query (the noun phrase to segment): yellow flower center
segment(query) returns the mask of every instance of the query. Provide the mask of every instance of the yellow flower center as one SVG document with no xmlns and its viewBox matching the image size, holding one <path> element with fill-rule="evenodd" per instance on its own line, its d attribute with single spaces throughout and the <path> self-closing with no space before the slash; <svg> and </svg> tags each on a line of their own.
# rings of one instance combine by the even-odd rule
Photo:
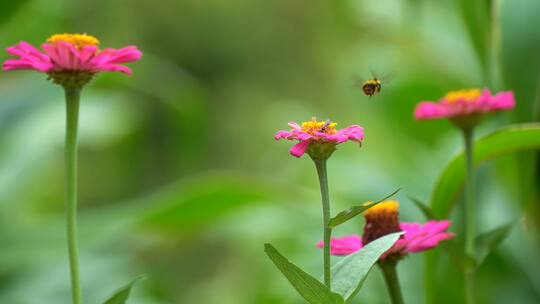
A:
<svg viewBox="0 0 540 304">
<path fill-rule="evenodd" d="M 302 123 L 301 127 L 302 131 L 312 135 L 316 133 L 314 132 L 319 132 L 329 134 L 336 134 L 337 132 L 336 128 L 337 124 L 337 123 L 329 121 L 330 120 L 318 122 L 314 116 L 311 121 L 305 122 Z"/>
<path fill-rule="evenodd" d="M 444 98 L 448 101 L 452 103 L 462 100 L 469 102 L 474 102 L 482 93 L 480 89 L 469 89 L 456 91 L 452 91 L 446 94 Z"/>
<path fill-rule="evenodd" d="M 395 213 L 398 211 L 399 203 L 396 201 L 392 200 L 388 200 L 380 203 L 370 208 L 363 213 L 366 217 L 383 213 Z M 368 205 L 372 203 L 373 202 L 366 202 L 362 205 Z"/>
<path fill-rule="evenodd" d="M 90 35 L 84 34 L 54 34 L 45 41 L 54 45 L 59 41 L 63 41 L 71 44 L 78 49 L 80 49 L 84 46 L 94 46 L 99 44 L 99 40 L 95 37 Z"/>
<path fill-rule="evenodd" d="M 370 208 L 363 213 L 366 221 L 365 223 L 363 235 L 363 245 L 367 244 L 372 241 L 387 234 L 401 231 L 398 218 L 399 216 L 398 208 L 399 204 L 397 201 L 390 200 L 388 201 L 382 202 Z M 365 205 L 372 203 L 370 202 L 366 202 Z"/>
</svg>

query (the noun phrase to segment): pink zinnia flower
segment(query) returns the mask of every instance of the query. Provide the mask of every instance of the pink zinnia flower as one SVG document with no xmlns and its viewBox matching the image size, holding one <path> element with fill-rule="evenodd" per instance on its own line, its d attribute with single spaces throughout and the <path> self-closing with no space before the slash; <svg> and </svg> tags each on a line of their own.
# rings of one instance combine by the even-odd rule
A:
<svg viewBox="0 0 540 304">
<path fill-rule="evenodd" d="M 130 75 L 132 70 L 120 64 L 138 60 L 143 54 L 134 46 L 129 46 L 119 49 L 109 49 L 100 50 L 97 46 L 99 43 L 98 39 L 92 36 L 84 34 L 56 34 L 47 39 L 47 43 L 41 44 L 42 52 L 26 42 L 22 41 L 15 45 L 5 50 L 10 54 L 19 58 L 15 59 L 8 59 L 3 64 L 3 71 L 22 69 L 32 69 L 46 73 L 58 83 L 64 85 L 67 78 L 75 76 L 85 75 L 86 82 L 90 80 L 94 74 L 100 71 L 119 71 Z"/>
<path fill-rule="evenodd" d="M 284 138 L 290 140 L 299 140 L 299 143 L 295 144 L 290 150 L 291 154 L 296 157 L 300 157 L 306 152 L 311 143 L 319 145 L 317 146 L 311 145 L 314 149 L 316 153 L 309 153 L 313 157 L 321 154 L 324 156 L 328 156 L 334 151 L 337 144 L 345 142 L 349 140 L 357 142 L 361 145 L 361 141 L 363 138 L 363 128 L 357 125 L 353 125 L 346 128 L 338 130 L 335 128 L 338 123 L 326 121 L 317 122 L 314 116 L 311 121 L 303 122 L 301 126 L 293 122 L 289 122 L 288 125 L 293 129 L 290 131 L 281 130 L 273 137 L 277 140 Z"/>
<path fill-rule="evenodd" d="M 448 118 L 456 122 L 470 119 L 471 117 L 480 118 L 483 113 L 490 112 L 494 112 L 502 110 L 508 110 L 514 108 L 515 104 L 514 95 L 512 91 L 501 92 L 493 96 L 487 88 L 482 91 L 479 89 L 470 89 L 450 92 L 444 97 L 440 99 L 438 103 L 427 101 L 422 102 L 417 105 L 414 112 L 414 118 L 418 120 Z M 476 121 L 478 119 L 472 119 Z"/>
<path fill-rule="evenodd" d="M 348 255 L 358 251 L 365 245 L 374 240 L 387 234 L 402 231 L 406 232 L 398 239 L 391 249 L 382 256 L 383 259 L 390 254 L 395 255 L 399 257 L 411 252 L 418 252 L 427 250 L 436 247 L 440 241 L 453 238 L 456 235 L 445 231 L 450 226 L 451 222 L 446 220 L 440 221 L 431 220 L 423 225 L 416 223 L 398 222 L 398 201 L 386 201 L 368 209 L 364 214 L 366 221 L 363 236 L 353 235 L 346 236 L 339 238 L 332 238 L 331 243 L 331 254 L 336 255 Z M 317 247 L 323 248 L 323 241 L 317 243 Z"/>
</svg>

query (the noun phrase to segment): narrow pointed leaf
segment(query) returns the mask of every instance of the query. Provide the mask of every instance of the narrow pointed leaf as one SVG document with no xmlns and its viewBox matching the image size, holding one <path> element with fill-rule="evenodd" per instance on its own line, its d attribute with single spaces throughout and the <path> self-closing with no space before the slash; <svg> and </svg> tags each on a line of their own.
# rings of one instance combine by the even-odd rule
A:
<svg viewBox="0 0 540 304">
<path fill-rule="evenodd" d="M 425 204 L 419 200 L 411 196 L 408 197 L 423 214 L 427 220 L 430 220 L 435 219 L 435 215 L 429 206 Z"/>
<path fill-rule="evenodd" d="M 393 246 L 403 232 L 397 232 L 382 237 L 369 243 L 359 251 L 353 254 L 347 256 L 334 265 L 331 270 L 332 278 L 332 290 L 341 294 L 345 298 L 347 302 L 352 299 L 362 286 L 369 272 L 382 255 Z"/>
<path fill-rule="evenodd" d="M 360 214 L 379 203 L 384 201 L 391 197 L 401 190 L 401 188 L 399 188 L 394 191 L 388 195 L 381 199 L 375 202 L 368 205 L 364 205 L 356 206 L 352 207 L 347 210 L 341 212 L 334 217 L 330 219 L 329 226 L 332 228 L 337 226 L 351 219 Z"/>
<path fill-rule="evenodd" d="M 443 250 L 454 263 L 461 271 L 465 271 L 468 269 L 475 268 L 476 262 L 474 258 L 466 254 L 464 250 L 463 246 L 458 245 L 454 240 L 447 240 L 443 242 L 440 245 Z"/>
<path fill-rule="evenodd" d="M 146 278 L 144 277 L 146 276 L 142 275 L 135 278 L 130 282 L 126 285 L 116 291 L 109 299 L 104 302 L 104 304 L 125 304 L 130 294 L 132 288 L 135 283 L 140 280 Z"/>
<path fill-rule="evenodd" d="M 331 292 L 327 286 L 301 269 L 297 266 L 293 264 L 276 250 L 272 245 L 267 243 L 265 246 L 265 252 L 276 266 L 289 281 L 298 293 L 310 304 L 343 304 L 344 302 L 343 298 L 339 294 Z"/>
<path fill-rule="evenodd" d="M 490 14 L 488 0 L 458 0 L 457 3 L 473 46 L 482 65 L 485 68 L 488 64 L 488 54 L 490 31 Z"/>
<path fill-rule="evenodd" d="M 487 232 L 481 234 L 476 237 L 477 250 L 476 251 L 476 267 L 478 267 L 482 264 L 485 259 L 493 250 L 497 248 L 500 243 L 506 238 L 513 227 L 513 224 L 508 224 Z"/>
<path fill-rule="evenodd" d="M 483 163 L 487 161 L 500 156 L 525 150 L 540 149 L 540 123 L 527 123 L 523 124 L 514 125 L 501 129 L 475 141 L 474 162 L 475 167 L 479 166 Z M 463 152 L 460 152 L 445 168 L 441 174 L 435 186 L 431 200 L 431 208 L 437 218 L 447 218 L 449 215 L 462 189 L 465 177 L 465 165 Z"/>
</svg>

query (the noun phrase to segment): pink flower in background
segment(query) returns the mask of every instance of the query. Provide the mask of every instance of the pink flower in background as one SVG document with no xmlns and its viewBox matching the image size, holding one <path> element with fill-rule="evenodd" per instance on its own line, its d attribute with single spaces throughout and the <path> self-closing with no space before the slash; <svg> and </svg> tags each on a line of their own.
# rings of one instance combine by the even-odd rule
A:
<svg viewBox="0 0 540 304">
<path fill-rule="evenodd" d="M 417 223 L 401 222 L 400 227 L 405 233 L 402 238 L 398 239 L 392 248 L 385 254 L 398 253 L 421 252 L 436 247 L 440 241 L 453 238 L 455 234 L 444 231 L 450 226 L 451 222 L 446 220 L 440 221 L 431 220 L 423 225 Z M 332 238 L 331 243 L 331 254 L 336 255 L 348 255 L 358 251 L 363 247 L 362 241 L 362 237 L 355 235 L 350 235 L 339 238 Z M 322 241 L 316 245 L 320 248 L 324 247 Z"/>
<path fill-rule="evenodd" d="M 311 121 L 303 122 L 301 126 L 293 122 L 289 122 L 288 125 L 293 129 L 290 131 L 281 130 L 273 137 L 277 140 L 282 139 L 295 140 L 299 140 L 299 143 L 295 144 L 290 150 L 290 152 L 293 156 L 298 157 L 302 156 L 306 151 L 311 142 L 320 143 L 330 143 L 335 145 L 349 140 L 357 142 L 361 145 L 361 141 L 363 138 L 363 128 L 357 125 L 353 125 L 343 129 L 337 130 L 336 127 L 337 123 L 328 121 L 317 122 L 314 116 Z"/>
<path fill-rule="evenodd" d="M 418 120 L 448 118 L 454 118 L 466 116 L 482 114 L 488 112 L 494 112 L 502 110 L 508 110 L 514 108 L 515 104 L 514 95 L 512 91 L 501 92 L 493 96 L 487 88 L 482 91 L 479 89 L 463 90 L 450 92 L 444 97 L 440 99 L 438 103 L 427 101 L 422 102 L 417 105 L 414 112 L 414 118 Z"/>
<path fill-rule="evenodd" d="M 17 59 L 9 59 L 4 62 L 3 67 L 3 71 L 21 69 L 33 69 L 43 73 L 77 71 L 93 73 L 101 71 L 119 71 L 127 74 L 131 74 L 131 69 L 119 64 L 138 60 L 143 54 L 134 46 L 129 46 L 119 49 L 108 49 L 100 50 L 96 45 L 100 43 L 95 37 L 84 34 L 56 34 L 47 39 L 47 43 L 41 45 L 43 53 L 28 43 L 23 41 L 20 42 L 16 45 L 6 49 L 9 54 L 18 57 Z"/>
<path fill-rule="evenodd" d="M 363 236 L 353 235 L 346 236 L 339 238 L 332 238 L 330 243 L 331 247 L 331 254 L 336 255 L 348 255 L 358 251 L 365 245 L 374 240 L 387 234 L 402 231 L 406 232 L 396 242 L 391 249 L 386 252 L 382 257 L 383 258 L 390 254 L 394 254 L 401 256 L 411 252 L 418 252 L 427 250 L 436 247 L 440 241 L 446 240 L 455 237 L 454 233 L 445 232 L 452 222 L 445 220 L 439 221 L 431 220 L 422 225 L 417 223 L 402 222 L 398 222 L 398 203 L 395 201 L 386 201 L 368 209 L 364 214 L 366 221 Z M 324 246 L 322 241 L 317 244 L 320 249 Z"/>
</svg>

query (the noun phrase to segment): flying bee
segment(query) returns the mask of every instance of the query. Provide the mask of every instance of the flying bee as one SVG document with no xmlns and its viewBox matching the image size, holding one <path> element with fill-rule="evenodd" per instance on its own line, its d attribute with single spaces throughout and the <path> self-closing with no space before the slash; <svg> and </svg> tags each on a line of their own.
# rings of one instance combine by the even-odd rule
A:
<svg viewBox="0 0 540 304">
<path fill-rule="evenodd" d="M 379 93 L 381 89 L 381 82 L 377 77 L 373 78 L 363 82 L 361 87 L 364 94 L 370 97 L 377 93 Z"/>
<path fill-rule="evenodd" d="M 367 96 L 371 97 L 375 94 L 379 93 L 381 90 L 381 86 L 382 82 L 387 82 L 391 76 L 392 75 L 388 75 L 382 78 L 379 78 L 372 70 L 372 78 L 364 81 L 357 79 L 355 83 L 355 86 L 360 87 L 362 88 L 362 92 Z"/>
<path fill-rule="evenodd" d="M 321 131 L 319 131 L 324 133 L 329 126 L 331 125 L 331 121 L 330 120 L 326 120 L 323 124 L 321 128 Z"/>
</svg>

